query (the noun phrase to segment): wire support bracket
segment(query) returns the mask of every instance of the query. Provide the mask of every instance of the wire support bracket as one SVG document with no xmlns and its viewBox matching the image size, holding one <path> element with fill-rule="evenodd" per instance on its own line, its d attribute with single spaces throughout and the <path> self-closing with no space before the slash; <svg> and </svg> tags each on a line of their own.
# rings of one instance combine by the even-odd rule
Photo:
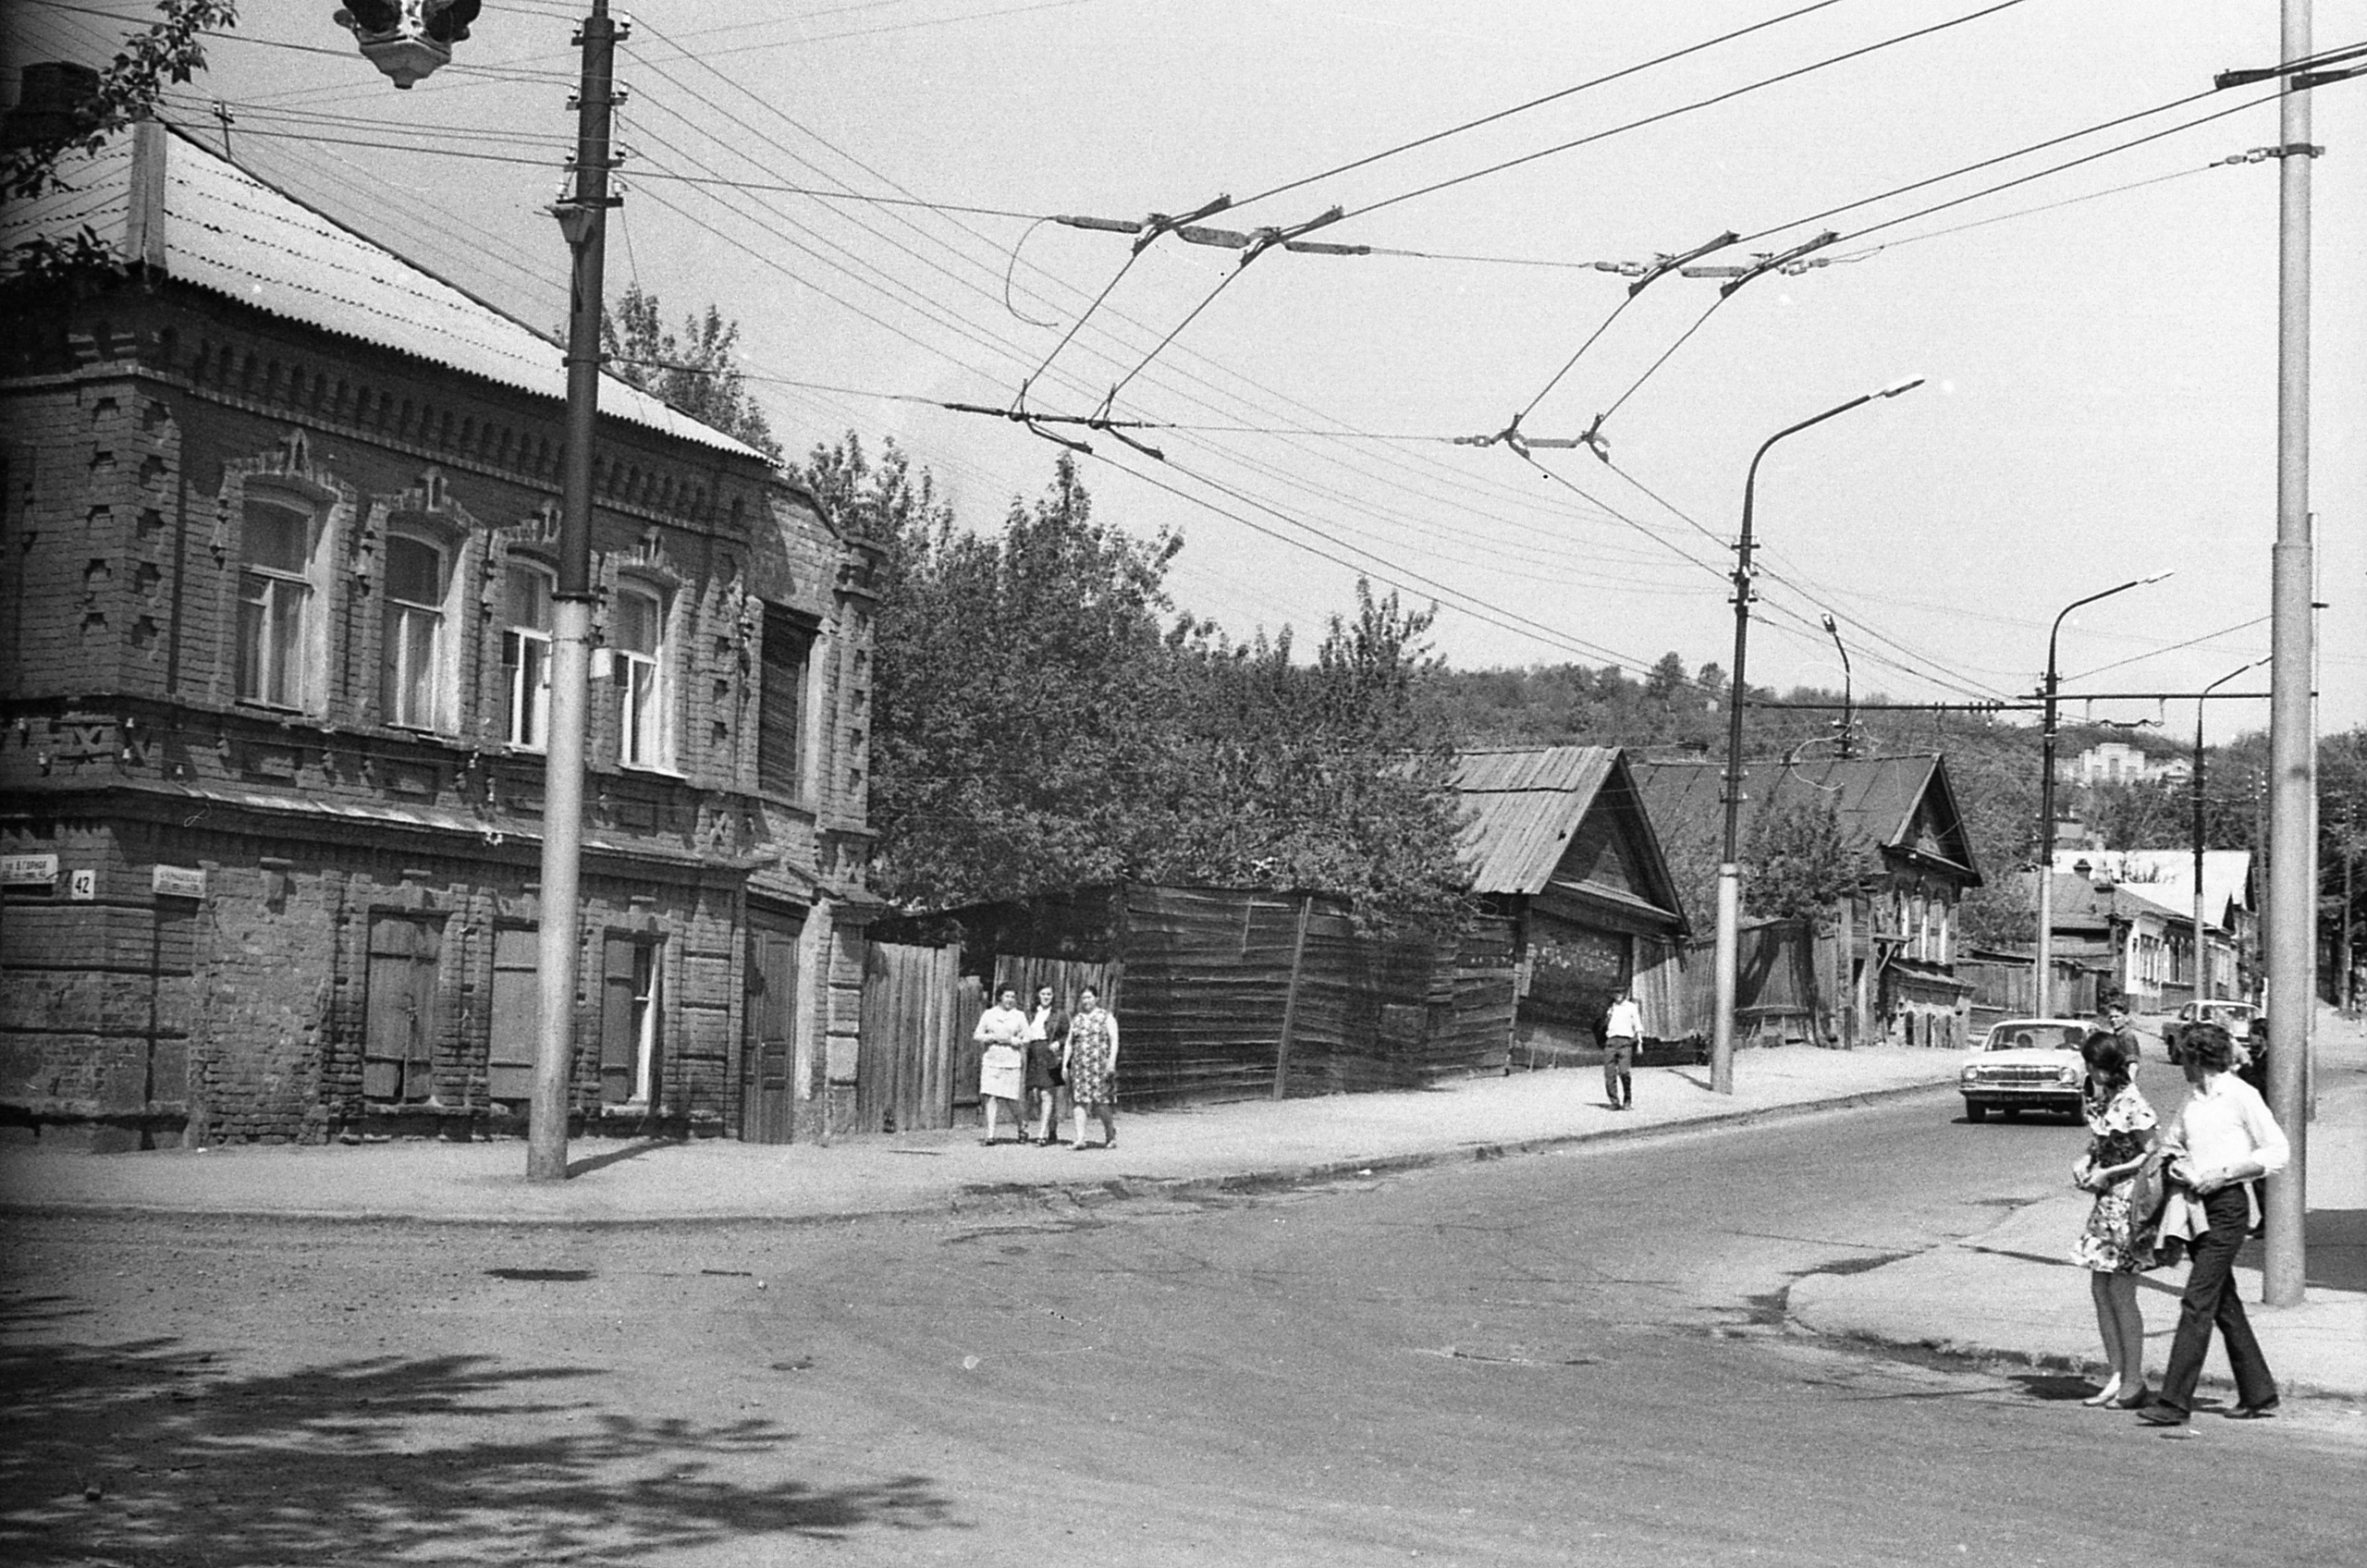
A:
<svg viewBox="0 0 2367 1568">
<path fill-rule="evenodd" d="M 1720 298 L 1723 300 L 1765 273 L 1780 271 L 1793 276 L 1826 263 L 1827 258 L 1809 259 L 1811 252 L 1838 242 L 1842 237 L 1837 230 L 1827 230 L 1784 251 L 1760 254 L 1750 265 L 1732 268 L 1720 266 L 1681 268 L 1683 276 L 1697 277 L 1725 276 L 1728 280 L 1720 287 Z"/>
<path fill-rule="evenodd" d="M 1522 415 L 1516 413 L 1505 427 L 1492 434 L 1454 436 L 1447 438 L 1452 445 L 1483 447 L 1502 444 L 1526 460 L 1532 450 L 1587 449 L 1606 464 L 1610 461 L 1607 440 L 1600 433 L 1606 415 L 1599 413 L 1587 430 L 1577 436 L 1539 436 L 1525 435 L 1520 429 Z"/>
<path fill-rule="evenodd" d="M 1158 422 L 1117 420 L 1098 413 L 1094 415 L 1061 415 L 1035 412 L 1022 406 L 1007 408 L 948 401 L 936 405 L 947 410 L 1000 419 L 1024 425 L 1035 435 L 1068 448 L 1091 455 L 1091 446 L 1042 427 L 1052 425 L 1078 426 L 1107 434 L 1130 447 L 1162 462 L 1166 460 L 1163 451 L 1126 434 L 1127 431 L 1168 428 Z"/>
<path fill-rule="evenodd" d="M 2324 145 L 2306 143 L 2288 143 L 2275 146 L 2253 148 L 2240 153 L 2233 153 L 2214 161 L 2210 166 L 2244 165 L 2293 156 L 2319 157 L 2325 153 Z"/>
<path fill-rule="evenodd" d="M 1654 261 L 1642 268 L 1626 290 L 1631 300 L 1656 280 L 1673 271 L 1676 271 L 1710 253 L 1738 242 L 1740 239 L 1738 232 L 1728 230 L 1702 244 L 1681 253 L 1657 255 Z"/>
</svg>

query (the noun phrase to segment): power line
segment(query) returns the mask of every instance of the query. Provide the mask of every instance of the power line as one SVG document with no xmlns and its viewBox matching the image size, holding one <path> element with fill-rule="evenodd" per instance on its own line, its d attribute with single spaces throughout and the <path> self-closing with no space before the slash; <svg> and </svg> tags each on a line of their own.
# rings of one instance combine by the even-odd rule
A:
<svg viewBox="0 0 2367 1568">
<path fill-rule="evenodd" d="M 1345 173 L 1596 88 L 1825 8 L 1840 0 L 1820 0 L 1783 14 L 1662 55 L 1656 57 L 1396 145 L 1342 165 L 1270 188 L 1244 199 L 1239 204 L 1245 205 Z"/>
<path fill-rule="evenodd" d="M 1631 121 L 1352 208 L 1343 216 L 1355 217 L 1484 178 L 1722 103 L 1901 44 L 1975 21 L 2021 4 L 2024 0 L 1999 0 L 1982 9 L 1836 55 Z"/>
</svg>

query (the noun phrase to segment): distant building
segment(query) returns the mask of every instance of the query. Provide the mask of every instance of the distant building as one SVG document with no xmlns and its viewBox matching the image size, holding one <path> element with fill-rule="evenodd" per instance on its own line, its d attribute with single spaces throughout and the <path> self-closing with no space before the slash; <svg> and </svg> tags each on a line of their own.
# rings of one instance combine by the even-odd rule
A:
<svg viewBox="0 0 2367 1568">
<path fill-rule="evenodd" d="M 1836 901 L 1818 923 L 1831 931 L 1827 973 L 1821 978 L 1826 1028 L 1838 1044 L 1858 1044 L 1888 1039 L 1917 1045 L 1952 1047 L 1964 1045 L 1968 1032 L 1968 987 L 1955 974 L 1958 903 L 1964 892 L 1983 881 L 1942 756 L 1927 754 L 1876 758 L 1821 758 L 1752 765 L 1745 783 L 1742 819 L 1745 842 L 1761 813 L 1829 803 L 1861 858 L 1858 889 Z M 1636 773 L 1659 833 L 1666 840 L 1723 818 L 1721 764 L 1687 760 L 1640 763 Z"/>
<path fill-rule="evenodd" d="M 2195 997 L 2200 975 L 2194 939 L 2194 860 L 2190 850 L 2057 850 L 2054 864 L 2059 894 L 2067 876 L 2114 890 L 2125 900 L 2137 900 L 2124 940 L 2129 949 L 2116 958 L 2113 975 L 2117 984 L 2135 976 L 2129 994 L 2166 1011 Z M 2258 971 L 2258 918 L 2253 901 L 2251 851 L 2214 850 L 2203 854 L 2203 961 L 2209 964 L 2208 991 L 2214 997 L 2249 998 Z M 2140 905 L 2164 911 L 2164 923 L 2142 917 Z M 2158 938 L 2164 949 L 2158 962 L 2151 956 L 2150 945 Z"/>
<path fill-rule="evenodd" d="M 88 229 L 121 268 L 60 284 L 15 278 L 0 337 L 0 546 L 10 579 L 0 607 L 0 839 L 6 882 L 0 921 L 0 1119 L 119 1143 L 314 1142 L 382 1131 L 469 1134 L 520 1127 L 533 1053 L 549 642 L 565 376 L 557 345 L 176 133 L 151 122 L 64 169 L 69 188 L 0 216 L 0 249 Z M 874 545 L 842 534 L 758 452 L 619 382 L 603 385 L 593 525 L 597 619 L 581 911 L 573 1105 L 588 1126 L 812 1138 L 852 1113 L 869 843 L 865 795 Z"/>
<path fill-rule="evenodd" d="M 2076 786 L 2127 784 L 2144 782 L 2181 782 L 2192 777 L 2191 763 L 2178 756 L 2156 763 L 2142 751 L 2123 742 L 2111 741 L 2093 746 L 2063 763 L 2063 779 Z"/>
</svg>

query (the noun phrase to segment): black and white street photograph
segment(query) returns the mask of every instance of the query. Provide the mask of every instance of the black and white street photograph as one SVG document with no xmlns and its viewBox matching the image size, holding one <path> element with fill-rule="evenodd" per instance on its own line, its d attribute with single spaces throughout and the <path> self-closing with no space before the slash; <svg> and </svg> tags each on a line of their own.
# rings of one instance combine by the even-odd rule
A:
<svg viewBox="0 0 2367 1568">
<path fill-rule="evenodd" d="M 1602 1568 L 2367 1568 L 2367 0 L 15 0 L 0 23 L 0 1562 L 52 1568 L 1599 1565 Z"/>
</svg>

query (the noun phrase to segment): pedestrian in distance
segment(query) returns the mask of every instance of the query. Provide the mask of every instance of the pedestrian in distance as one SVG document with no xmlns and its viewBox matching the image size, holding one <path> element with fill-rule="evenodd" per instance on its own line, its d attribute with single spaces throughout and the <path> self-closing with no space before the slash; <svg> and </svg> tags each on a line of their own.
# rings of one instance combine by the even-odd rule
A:
<svg viewBox="0 0 2367 1568">
<path fill-rule="evenodd" d="M 1024 1117 L 1024 1067 L 1028 1018 L 1018 1007 L 1016 987 L 1006 986 L 998 989 L 996 1003 L 981 1015 L 973 1038 L 984 1046 L 980 1067 L 980 1090 L 984 1105 L 985 1145 L 997 1143 L 998 1109 L 1008 1109 L 1012 1119 L 1014 1142 L 1024 1142 L 1027 1134 Z"/>
<path fill-rule="evenodd" d="M 1102 1148 L 1114 1148 L 1119 1032 L 1116 1017 L 1102 1007 L 1096 989 L 1088 986 L 1079 992 L 1077 1007 L 1070 1020 L 1064 1065 L 1067 1089 L 1073 1108 L 1075 1136 L 1072 1147 L 1079 1152 L 1090 1147 L 1084 1139 L 1088 1112 L 1099 1120 L 1104 1134 Z"/>
<path fill-rule="evenodd" d="M 1032 1141 L 1038 1146 L 1048 1146 L 1053 1140 L 1060 1117 L 1060 1102 L 1065 1097 L 1063 1060 L 1071 1016 L 1058 1005 L 1055 986 L 1045 983 L 1037 987 L 1035 1005 L 1028 1013 L 1025 1074 L 1025 1085 L 1036 1119 L 1036 1132 Z"/>
<path fill-rule="evenodd" d="M 1604 1027 L 1607 1050 L 1603 1067 L 1606 1097 L 1613 1109 L 1632 1109 L 1632 1069 L 1643 1033 L 1642 1011 L 1630 987 L 1622 987 L 1609 1010 Z"/>
<path fill-rule="evenodd" d="M 2103 1385 L 2082 1403 L 2136 1409 L 2147 1403 L 2142 1317 L 2137 1296 L 2138 1275 L 2156 1264 L 2152 1238 L 2141 1227 L 2150 1218 L 2132 1215 L 2130 1188 L 2157 1140 L 2158 1117 L 2132 1078 L 2134 1064 L 2116 1035 L 2099 1029 L 2089 1034 L 2081 1047 L 2089 1075 L 2081 1107 L 2091 1136 L 2087 1150 L 2073 1170 L 2074 1185 L 2096 1195 L 2094 1204 L 2072 1251 L 2072 1260 L 2087 1268 L 2109 1373 Z"/>
<path fill-rule="evenodd" d="M 2124 1048 L 2128 1060 L 2132 1066 L 2141 1059 L 2139 1037 L 2125 998 L 2116 997 L 2100 1006 L 2101 1028 L 2117 1037 Z"/>
<path fill-rule="evenodd" d="M 2208 1228 L 2192 1242 L 2189 1270 L 2181 1299 L 2180 1317 L 2159 1398 L 2137 1413 L 2140 1421 L 2158 1427 L 2181 1426 L 2189 1419 L 2194 1390 L 2215 1328 L 2222 1340 L 2237 1384 L 2238 1403 L 2223 1415 L 2238 1419 L 2265 1419 L 2279 1403 L 2277 1386 L 2249 1322 L 2233 1274 L 2234 1261 L 2251 1226 L 2250 1203 L 2243 1183 L 2281 1171 L 2289 1158 L 2289 1144 L 2256 1090 L 2231 1072 L 2235 1047 L 2226 1031 L 2216 1024 L 2195 1024 L 2181 1037 L 2180 1062 L 2192 1092 L 2164 1137 L 2171 1178 L 2201 1203 Z"/>
</svg>

